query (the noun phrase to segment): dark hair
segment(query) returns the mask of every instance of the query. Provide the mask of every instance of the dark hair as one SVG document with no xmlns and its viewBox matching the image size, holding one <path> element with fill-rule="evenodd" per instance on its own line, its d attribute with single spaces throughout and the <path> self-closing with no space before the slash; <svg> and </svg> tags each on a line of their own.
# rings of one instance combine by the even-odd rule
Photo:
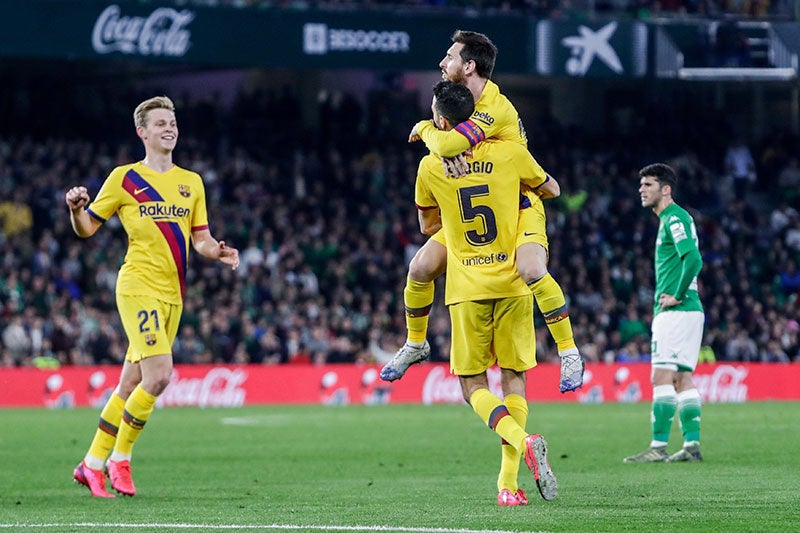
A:
<svg viewBox="0 0 800 533">
<path fill-rule="evenodd" d="M 670 185 L 674 192 L 677 187 L 677 175 L 673 168 L 668 165 L 661 163 L 655 163 L 646 166 L 640 170 L 638 174 L 640 178 L 647 177 L 653 177 L 662 185 Z"/>
<path fill-rule="evenodd" d="M 446 80 L 440 80 L 433 88 L 433 93 L 436 99 L 435 106 L 438 113 L 449 121 L 452 126 L 468 120 L 473 113 L 474 109 L 474 99 L 471 92 L 465 85 Z"/>
<path fill-rule="evenodd" d="M 494 68 L 498 51 L 496 47 L 488 37 L 481 33 L 463 30 L 456 30 L 451 38 L 453 43 L 462 43 L 463 47 L 460 53 L 461 58 L 464 62 L 475 61 L 476 73 L 483 78 L 490 78 Z"/>
</svg>

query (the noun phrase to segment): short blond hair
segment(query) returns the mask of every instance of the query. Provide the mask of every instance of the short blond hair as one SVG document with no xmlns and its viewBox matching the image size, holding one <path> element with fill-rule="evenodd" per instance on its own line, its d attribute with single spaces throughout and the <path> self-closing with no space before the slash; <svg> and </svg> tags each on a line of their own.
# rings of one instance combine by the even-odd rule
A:
<svg viewBox="0 0 800 533">
<path fill-rule="evenodd" d="M 157 96 L 144 101 L 137 106 L 133 114 L 134 118 L 135 127 L 146 127 L 147 123 L 147 116 L 150 111 L 156 109 L 166 109 L 174 113 L 175 108 L 173 102 L 168 96 Z"/>
</svg>

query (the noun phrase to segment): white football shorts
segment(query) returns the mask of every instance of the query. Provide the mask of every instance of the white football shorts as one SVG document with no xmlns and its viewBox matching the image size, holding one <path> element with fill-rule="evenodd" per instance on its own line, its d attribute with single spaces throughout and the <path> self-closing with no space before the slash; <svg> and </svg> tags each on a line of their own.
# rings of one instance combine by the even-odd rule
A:
<svg viewBox="0 0 800 533">
<path fill-rule="evenodd" d="M 702 342 L 705 317 L 704 313 L 700 311 L 664 311 L 654 317 L 651 329 L 652 334 L 651 343 L 651 363 L 654 367 L 663 368 L 679 371 L 694 371 L 697 365 L 700 347 Z"/>
</svg>

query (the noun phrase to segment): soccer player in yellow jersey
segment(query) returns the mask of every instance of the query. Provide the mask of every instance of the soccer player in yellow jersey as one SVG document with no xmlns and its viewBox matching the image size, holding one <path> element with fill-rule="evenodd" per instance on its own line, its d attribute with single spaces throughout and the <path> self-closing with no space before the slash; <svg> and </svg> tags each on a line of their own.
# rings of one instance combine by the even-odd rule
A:
<svg viewBox="0 0 800 533">
<path fill-rule="evenodd" d="M 118 216 L 128 236 L 128 248 L 116 285 L 117 306 L 129 343 L 118 385 L 101 412 L 98 428 L 86 456 L 74 471 L 74 480 L 88 487 L 94 497 L 114 498 L 106 489 L 106 472 L 110 478 L 112 488 L 122 494 L 133 496 L 135 492 L 130 466 L 133 446 L 153 410 L 157 398 L 168 385 L 173 367 L 172 347 L 181 317 L 190 240 L 196 252 L 210 259 L 217 260 L 236 269 L 240 263 L 238 251 L 213 237 L 209 230 L 204 186 L 200 175 L 173 164 L 172 154 L 178 139 L 178 129 L 172 101 L 164 96 L 148 99 L 137 106 L 134 112 L 135 131 L 145 146 L 144 160 L 114 168 L 92 203 L 85 187 L 78 186 L 68 189 L 65 197 L 74 231 L 82 238 L 91 237 L 114 213 Z"/>
<path fill-rule="evenodd" d="M 502 438 L 503 457 L 497 483 L 499 506 L 527 505 L 527 496 L 517 483 L 520 456 L 524 456 L 543 498 L 550 501 L 557 496 L 557 481 L 547 462 L 547 445 L 542 435 L 525 432 L 528 410 L 525 394 L 526 372 L 536 365 L 532 295 L 515 266 L 520 182 L 554 196 L 558 194 L 558 185 L 536 162 L 523 145 L 506 141 L 488 140 L 474 147 L 469 162 L 470 172 L 459 180 L 446 175 L 438 156 L 429 153 L 419 164 L 415 192 L 421 231 L 428 235 L 442 229 L 447 239 L 447 273 L 445 297 L 452 321 L 452 336 L 450 360 L 451 372 L 459 376 L 464 398 L 483 421 Z M 442 80 L 434 88 L 434 122 L 442 129 L 449 129 L 471 114 L 474 104 L 471 93 L 464 85 Z M 490 391 L 486 371 L 496 363 L 500 367 L 504 401 Z"/>
<path fill-rule="evenodd" d="M 446 158 L 456 156 L 487 139 L 496 139 L 515 142 L 524 147 L 528 145 L 525 131 L 516 109 L 490 79 L 498 50 L 484 34 L 459 30 L 452 37 L 453 43 L 440 63 L 444 79 L 462 84 L 469 88 L 475 101 L 475 109 L 470 118 L 448 131 L 439 130 L 429 121 L 422 121 L 415 125 L 409 137 L 410 141 L 422 139 L 433 153 Z M 530 203 L 530 208 L 520 210 L 517 238 L 517 268 L 533 294 L 557 346 L 561 360 L 561 392 L 572 391 L 583 385 L 583 362 L 575 343 L 565 298 L 562 289 L 547 269 L 548 248 L 545 211 L 539 196 L 523 185 L 522 203 Z M 408 336 L 406 343 L 382 370 L 381 377 L 388 382 L 401 378 L 409 366 L 428 357 L 431 349 L 426 339 L 429 313 L 434 299 L 434 279 L 444 272 L 447 252 L 444 234 L 439 231 L 422 247 L 411 261 L 404 295 Z M 464 171 L 458 168 L 454 174 L 461 175 Z"/>
</svg>

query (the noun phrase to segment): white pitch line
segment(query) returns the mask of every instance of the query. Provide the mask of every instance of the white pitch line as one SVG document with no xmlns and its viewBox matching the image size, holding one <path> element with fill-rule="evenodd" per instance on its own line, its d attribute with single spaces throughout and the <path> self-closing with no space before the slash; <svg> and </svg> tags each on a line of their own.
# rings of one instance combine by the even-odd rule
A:
<svg viewBox="0 0 800 533">
<path fill-rule="evenodd" d="M 0 524 L 0 529 L 18 528 L 37 529 L 67 527 L 127 528 L 132 529 L 143 528 L 147 529 L 160 528 L 183 529 L 224 530 L 232 529 L 237 530 L 247 529 L 252 530 L 310 530 L 333 531 L 362 531 L 366 532 L 381 531 L 391 531 L 415 533 L 516 533 L 512 531 L 483 529 L 479 530 L 443 528 L 403 527 L 385 526 L 334 526 L 277 524 L 265 525 L 250 525 L 244 524 L 236 525 L 195 524 L 177 523 L 173 524 L 161 523 L 138 524 L 130 523 L 110 523 L 76 522 L 74 523 L 45 523 L 41 524 L 33 523 Z"/>
</svg>

